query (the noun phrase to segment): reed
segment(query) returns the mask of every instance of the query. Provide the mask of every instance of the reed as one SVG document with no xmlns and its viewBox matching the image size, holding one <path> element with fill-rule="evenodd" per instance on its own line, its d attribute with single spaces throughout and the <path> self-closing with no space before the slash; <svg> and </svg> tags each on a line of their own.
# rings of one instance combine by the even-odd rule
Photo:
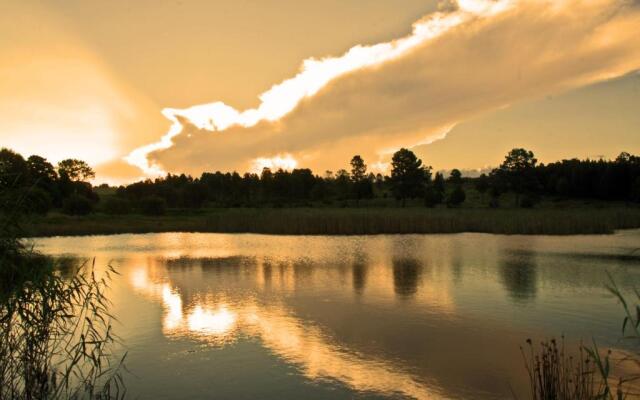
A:
<svg viewBox="0 0 640 400">
<path fill-rule="evenodd" d="M 580 345 L 575 355 L 567 355 L 563 336 L 559 346 L 555 339 L 541 342 L 537 350 L 530 339 L 528 339 L 526 348 L 520 347 L 523 356 L 530 383 L 531 400 L 591 400 L 598 399 L 605 391 L 605 387 L 598 375 L 595 363 L 586 348 Z"/>
<path fill-rule="evenodd" d="M 608 234 L 620 229 L 640 228 L 640 208 L 629 208 L 621 207 L 600 209 L 462 209 L 382 208 L 343 209 L 325 208 L 259 209 L 221 209 L 203 210 L 197 213 L 177 212 L 169 215 L 156 217 L 137 215 L 109 216 L 99 214 L 80 217 L 57 215 L 34 219 L 27 227 L 29 236 L 40 236 L 167 232 L 173 231 L 184 232 L 251 233 L 305 235 L 417 234 L 475 232 L 501 234 L 533 234 L 556 235 L 585 234 Z"/>
<path fill-rule="evenodd" d="M 634 289 L 635 302 L 630 302 L 625 296 L 610 274 L 608 274 L 609 281 L 606 288 L 622 305 L 624 315 L 621 332 L 624 340 L 633 342 L 635 351 L 627 352 L 623 357 L 616 359 L 610 350 L 603 352 L 594 340 L 591 346 L 579 345 L 576 356 L 567 355 L 563 337 L 560 346 L 554 339 L 542 342 L 536 349 L 531 340 L 527 340 L 527 346 L 521 349 L 530 385 L 530 399 L 535 400 L 620 400 L 640 397 L 637 384 L 640 379 L 640 355 L 637 348 L 640 343 L 640 291 Z"/>
<path fill-rule="evenodd" d="M 114 399 L 123 398 L 126 392 L 122 376 L 124 357 L 116 358 L 112 351 L 118 340 L 113 332 L 112 323 L 114 319 L 109 313 L 110 303 L 107 296 L 109 283 L 116 272 L 111 266 L 101 277 L 96 275 L 94 265 L 81 265 L 64 275 L 53 260 L 34 251 L 22 240 L 18 239 L 20 214 L 14 206 L 13 198 L 10 202 L 3 202 L 0 212 L 0 400 L 9 399 Z"/>
<path fill-rule="evenodd" d="M 116 359 L 111 350 L 117 339 L 113 332 L 109 311 L 109 302 L 105 294 L 112 269 L 98 280 L 93 269 L 83 267 L 68 280 L 56 274 L 39 275 L 36 279 L 29 280 L 13 290 L 9 295 L 5 295 L 0 303 L 0 399 L 100 399 L 123 398 L 126 391 L 122 380 L 121 369 L 124 358 Z"/>
<path fill-rule="evenodd" d="M 640 373 L 636 371 L 640 369 L 640 291 L 636 288 L 633 289 L 634 300 L 630 301 L 625 296 L 611 275 L 607 273 L 609 282 L 606 286 L 607 290 L 617 299 L 623 308 L 624 314 L 621 330 L 622 339 L 631 343 L 634 350 L 618 360 L 616 364 L 620 367 L 628 366 L 627 370 L 634 371 L 619 377 L 615 386 L 616 388 L 615 392 L 618 399 L 629 398 L 640 398 L 640 392 L 637 384 L 640 380 Z M 589 351 L 596 361 L 599 371 L 603 377 L 608 377 L 611 368 L 607 360 L 602 361 L 598 356 L 599 352 L 594 342 L 594 347 Z M 613 393 L 612 385 L 609 384 L 609 380 L 605 379 L 608 391 Z"/>
</svg>

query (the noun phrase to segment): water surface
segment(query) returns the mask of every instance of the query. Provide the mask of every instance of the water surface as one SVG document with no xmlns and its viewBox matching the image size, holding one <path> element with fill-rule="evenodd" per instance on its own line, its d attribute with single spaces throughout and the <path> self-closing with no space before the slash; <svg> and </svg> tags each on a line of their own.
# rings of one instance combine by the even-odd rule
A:
<svg viewBox="0 0 640 400">
<path fill-rule="evenodd" d="M 164 399 L 179 398 L 259 399 L 444 398 L 475 399 L 511 398 L 511 388 L 522 397 L 527 389 L 519 346 L 527 339 L 565 335 L 570 343 L 595 338 L 600 344 L 620 349 L 621 308 L 604 288 L 608 270 L 625 290 L 640 285 L 640 257 L 632 251 L 640 245 L 640 231 L 626 231 L 614 235 L 557 237 L 472 234 L 339 237 L 311 237 L 228 234 L 173 233 L 37 239 L 37 249 L 49 254 L 96 259 L 96 266 L 113 265 L 122 274 L 112 285 L 113 311 L 120 321 L 116 327 L 128 352 L 128 367 L 134 374 L 127 377 L 128 393 L 134 398 Z"/>
</svg>

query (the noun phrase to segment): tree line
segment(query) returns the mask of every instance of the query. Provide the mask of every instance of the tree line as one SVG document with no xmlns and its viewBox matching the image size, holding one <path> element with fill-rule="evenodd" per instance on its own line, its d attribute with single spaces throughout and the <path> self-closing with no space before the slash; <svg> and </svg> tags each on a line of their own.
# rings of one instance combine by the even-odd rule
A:
<svg viewBox="0 0 640 400">
<path fill-rule="evenodd" d="M 86 214 L 92 211 L 99 198 L 89 180 L 95 177 L 94 171 L 85 161 L 74 159 L 64 159 L 55 166 L 44 158 L 35 154 L 25 159 L 22 155 L 3 147 L 0 151 L 0 211 L 6 212 L 10 211 L 44 214 L 53 208 L 57 208 L 68 214 Z"/>
<path fill-rule="evenodd" d="M 477 190 L 486 206 L 534 207 L 543 196 L 550 196 L 560 199 L 593 199 L 640 202 L 640 157 L 623 152 L 614 160 L 567 160 L 540 165 L 532 152 L 521 148 L 511 149 L 500 166 L 489 173 L 476 178 L 463 177 L 459 170 L 453 169 L 446 177 L 440 172 L 435 172 L 410 150 L 402 148 L 392 156 L 390 175 L 372 174 L 361 156 L 356 155 L 351 159 L 349 168 L 319 175 L 306 168 L 288 170 L 264 168 L 261 173 L 205 172 L 199 177 L 171 174 L 153 180 L 149 179 L 118 187 L 114 195 L 106 197 L 98 209 L 113 214 L 136 212 L 153 215 L 162 215 L 169 209 L 197 209 L 205 206 L 216 207 L 278 207 L 327 206 L 350 207 L 392 203 L 403 207 L 409 202 L 413 205 L 457 207 L 466 201 L 468 190 Z M 23 205 L 33 212 L 44 213 L 56 207 L 69 214 L 86 214 L 95 209 L 100 199 L 95 189 L 88 181 L 96 175 L 85 161 L 71 159 L 62 161 L 55 167 L 42 157 L 34 156 L 25 159 L 17 153 L 3 148 L 0 152 L 0 187 L 6 193 L 20 193 Z M 513 193 L 511 204 L 505 200 L 505 193 Z"/>
</svg>

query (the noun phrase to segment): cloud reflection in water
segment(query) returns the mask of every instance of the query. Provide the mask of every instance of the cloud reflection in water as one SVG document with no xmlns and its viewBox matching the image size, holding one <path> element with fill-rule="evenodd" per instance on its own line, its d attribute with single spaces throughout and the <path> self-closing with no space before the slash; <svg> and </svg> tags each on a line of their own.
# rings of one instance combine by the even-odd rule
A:
<svg viewBox="0 0 640 400">
<path fill-rule="evenodd" d="M 179 291 L 168 282 L 157 282 L 149 278 L 146 266 L 140 266 L 131 273 L 130 281 L 136 290 L 161 302 L 163 309 L 162 329 L 165 336 L 187 338 L 202 341 L 212 345 L 221 346 L 234 342 L 241 335 L 258 338 L 264 347 L 280 358 L 296 366 L 305 377 L 312 380 L 335 380 L 363 392 L 375 392 L 388 395 L 397 394 L 418 399 L 436 399 L 441 397 L 434 382 L 428 385 L 403 370 L 402 366 L 390 361 L 365 355 L 341 346 L 320 328 L 297 317 L 281 303 L 265 305 L 249 297 L 237 302 L 211 296 L 197 297 L 190 303 L 184 302 Z"/>
</svg>

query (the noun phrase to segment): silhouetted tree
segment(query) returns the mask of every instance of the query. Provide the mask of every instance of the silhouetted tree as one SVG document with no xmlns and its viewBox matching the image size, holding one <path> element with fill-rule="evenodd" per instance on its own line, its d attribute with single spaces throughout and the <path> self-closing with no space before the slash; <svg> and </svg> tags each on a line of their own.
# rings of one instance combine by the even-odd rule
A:
<svg viewBox="0 0 640 400">
<path fill-rule="evenodd" d="M 447 199 L 447 206 L 451 207 L 455 207 L 459 205 L 464 202 L 466 198 L 466 194 L 462 188 L 461 185 L 457 185 L 454 189 L 449 195 Z"/>
<path fill-rule="evenodd" d="M 302 200 L 306 200 L 310 199 L 310 195 L 313 187 L 315 183 L 315 178 L 311 170 L 307 168 L 302 169 L 295 169 L 291 171 L 290 179 L 290 187 L 291 185 L 290 193 L 292 198 L 299 201 Z"/>
<path fill-rule="evenodd" d="M 367 167 L 363 159 L 359 155 L 355 155 L 350 162 L 351 166 L 351 178 L 353 182 L 354 193 L 357 206 L 361 198 L 371 198 L 373 194 L 372 185 L 372 181 L 366 176 Z"/>
<path fill-rule="evenodd" d="M 391 182 L 393 192 L 396 198 L 402 201 L 403 208 L 407 198 L 414 198 L 422 196 L 424 192 L 425 183 L 427 183 L 430 176 L 430 167 L 424 167 L 421 160 L 417 158 L 413 152 L 407 149 L 403 148 L 393 154 L 392 161 Z"/>
<path fill-rule="evenodd" d="M 199 182 L 190 182 L 183 186 L 182 193 L 182 202 L 185 207 L 192 208 L 199 208 L 203 205 L 207 198 L 207 187 L 203 184 Z"/>
<path fill-rule="evenodd" d="M 623 164 L 631 162 L 635 157 L 630 154 L 630 153 L 623 151 L 617 157 L 615 161 L 616 163 Z"/>
<path fill-rule="evenodd" d="M 354 182 L 358 182 L 365 179 L 366 175 L 367 167 L 364 161 L 360 155 L 356 155 L 350 160 L 351 170 L 351 177 Z"/>
<path fill-rule="evenodd" d="M 45 209 L 41 206 L 50 201 L 49 208 L 54 204 L 60 206 L 62 201 L 60 192 L 58 175 L 55 169 L 55 167 L 44 158 L 36 155 L 32 155 L 27 160 L 28 173 L 30 184 L 42 189 L 47 194 L 46 199 L 42 198 L 40 210 Z"/>
<path fill-rule="evenodd" d="M 50 163 L 44 158 L 36 155 L 31 155 L 27 160 L 27 165 L 29 173 L 30 179 L 36 183 L 44 183 L 51 184 L 57 180 L 58 176 L 54 166 Z"/>
<path fill-rule="evenodd" d="M 439 204 L 443 202 L 443 193 L 436 189 L 434 185 L 430 185 L 425 191 L 425 206 L 431 208 L 432 208 Z"/>
<path fill-rule="evenodd" d="M 445 180 L 443 175 L 441 172 L 437 172 L 435 175 L 433 183 L 435 189 L 441 192 L 445 192 Z"/>
<path fill-rule="evenodd" d="M 335 190 L 338 197 L 341 200 L 347 199 L 350 195 L 351 181 L 349 173 L 345 169 L 341 169 L 336 172 L 336 176 L 334 182 L 336 190 Z"/>
<path fill-rule="evenodd" d="M 0 151 L 0 188 L 14 188 L 26 185 L 29 180 L 28 167 L 26 162 L 21 155 L 7 148 L 2 148 Z"/>
<path fill-rule="evenodd" d="M 505 159 L 498 169 L 494 171 L 494 179 L 501 181 L 516 194 L 516 206 L 520 206 L 520 197 L 522 193 L 532 191 L 536 189 L 536 171 L 535 169 L 537 161 L 533 153 L 522 148 L 514 148 L 505 157 Z"/>
<path fill-rule="evenodd" d="M 24 187 L 20 192 L 20 197 L 21 201 L 19 203 L 21 211 L 23 211 L 27 214 L 38 214 L 45 215 L 52 207 L 53 203 L 50 194 L 42 188 L 36 186 Z"/>
<path fill-rule="evenodd" d="M 63 202 L 62 209 L 64 213 L 71 215 L 86 215 L 90 213 L 93 209 L 93 205 L 90 199 L 86 197 L 79 194 L 73 194 L 67 198 Z"/>
<path fill-rule="evenodd" d="M 60 176 L 66 176 L 69 180 L 74 181 L 86 181 L 95 177 L 95 173 L 91 167 L 84 161 L 75 159 L 66 159 L 58 162 L 58 172 Z"/>
<path fill-rule="evenodd" d="M 475 188 L 481 195 L 481 201 L 485 202 L 484 201 L 484 194 L 489 190 L 490 186 L 489 178 L 486 174 L 482 173 L 475 181 Z"/>
<path fill-rule="evenodd" d="M 514 149 L 505 157 L 505 161 L 487 177 L 484 173 L 478 178 L 462 178 L 458 170 L 453 169 L 446 185 L 442 173 L 437 173 L 431 184 L 431 167 L 425 167 L 412 151 L 401 149 L 393 155 L 391 176 L 368 173 L 365 162 L 357 155 L 351 161 L 351 174 L 343 169 L 334 174 L 328 170 L 323 176 L 316 176 L 310 169 L 279 170 L 274 173 L 266 168 L 261 174 L 230 172 L 205 172 L 198 178 L 183 174 L 145 180 L 116 188 L 117 199 L 104 204 L 100 210 L 111 213 L 126 213 L 126 203 L 142 210 L 143 198 L 161 198 L 165 208 L 187 207 L 196 208 L 208 203 L 226 207 L 274 205 L 272 206 L 309 206 L 309 199 L 329 204 L 338 199 L 344 207 L 349 201 L 378 196 L 386 198 L 390 192 L 405 205 L 407 198 L 422 197 L 426 206 L 432 207 L 442 202 L 449 185 L 454 185 L 446 199 L 449 206 L 460 204 L 466 196 L 461 186 L 463 181 L 470 181 L 482 196 L 488 190 L 491 195 L 490 207 L 498 207 L 500 194 L 510 190 L 516 193 L 516 203 L 523 207 L 533 206 L 541 195 L 640 202 L 640 158 L 624 151 L 614 160 L 566 160 L 539 166 L 532 152 L 522 149 Z M 96 175 L 85 161 L 71 159 L 65 160 L 59 164 L 59 173 L 45 158 L 35 155 L 26 160 L 19 154 L 8 149 L 1 149 L 0 157 L 0 200 L 11 197 L 23 199 L 25 211 L 43 213 L 51 207 L 63 207 L 70 213 L 80 213 L 86 199 L 92 209 L 99 199 L 91 184 L 84 181 Z"/>
<path fill-rule="evenodd" d="M 452 169 L 449 176 L 448 181 L 453 184 L 461 184 L 462 182 L 462 176 L 460 170 L 456 169 Z"/>
<path fill-rule="evenodd" d="M 375 182 L 376 188 L 380 191 L 382 191 L 384 186 L 384 177 L 381 173 L 377 173 L 375 177 Z"/>
<path fill-rule="evenodd" d="M 129 200 L 116 197 L 109 197 L 104 203 L 104 212 L 108 214 L 115 215 L 127 214 L 131 212 L 132 208 L 131 203 Z"/>
<path fill-rule="evenodd" d="M 158 196 L 149 196 L 142 199 L 139 204 L 140 210 L 143 214 L 155 216 L 165 215 L 166 211 L 166 203 L 164 199 Z"/>
<path fill-rule="evenodd" d="M 273 195 L 273 174 L 270 168 L 265 167 L 262 171 L 261 176 L 261 188 L 262 196 L 264 200 L 270 200 Z"/>
<path fill-rule="evenodd" d="M 500 169 L 510 172 L 521 173 L 524 171 L 529 171 L 536 167 L 537 160 L 534 156 L 533 152 L 527 150 L 522 148 L 514 148 L 506 155 L 504 160 L 500 167 Z"/>
<path fill-rule="evenodd" d="M 315 182 L 313 187 L 311 191 L 311 199 L 318 201 L 324 201 L 329 197 L 329 192 L 327 186 L 328 186 L 326 181 L 322 179 L 317 179 Z"/>
</svg>

